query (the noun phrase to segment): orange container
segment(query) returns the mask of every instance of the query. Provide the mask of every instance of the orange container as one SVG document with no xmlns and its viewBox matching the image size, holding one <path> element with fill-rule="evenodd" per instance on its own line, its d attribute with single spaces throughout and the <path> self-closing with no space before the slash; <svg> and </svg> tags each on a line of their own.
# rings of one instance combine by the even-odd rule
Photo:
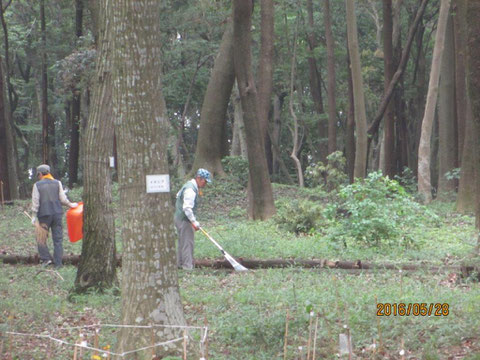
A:
<svg viewBox="0 0 480 360">
<path fill-rule="evenodd" d="M 66 213 L 66 218 L 68 233 L 69 238 L 70 242 L 76 242 L 83 238 L 83 202 L 79 202 L 77 208 L 70 208 Z"/>
</svg>

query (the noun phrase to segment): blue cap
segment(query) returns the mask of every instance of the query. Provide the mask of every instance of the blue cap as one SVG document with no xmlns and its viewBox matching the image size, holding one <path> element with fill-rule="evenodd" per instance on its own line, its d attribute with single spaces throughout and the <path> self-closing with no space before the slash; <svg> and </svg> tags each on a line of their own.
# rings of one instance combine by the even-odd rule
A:
<svg viewBox="0 0 480 360">
<path fill-rule="evenodd" d="M 209 171 L 205 169 L 201 168 L 199 169 L 198 170 L 196 176 L 200 177 L 206 180 L 208 184 L 212 182 L 211 177 L 211 175 Z"/>
</svg>

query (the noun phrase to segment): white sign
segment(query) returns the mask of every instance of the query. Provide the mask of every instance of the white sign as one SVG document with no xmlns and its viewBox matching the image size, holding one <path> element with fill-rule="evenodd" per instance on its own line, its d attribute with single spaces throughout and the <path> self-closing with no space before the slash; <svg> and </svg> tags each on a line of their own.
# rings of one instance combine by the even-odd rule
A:
<svg viewBox="0 0 480 360">
<path fill-rule="evenodd" d="M 115 166 L 115 160 L 113 156 L 109 157 L 109 164 L 110 168 L 114 168 Z"/>
<path fill-rule="evenodd" d="M 170 192 L 170 187 L 169 176 L 170 175 L 167 174 L 163 175 L 146 175 L 146 192 L 149 193 Z"/>
</svg>

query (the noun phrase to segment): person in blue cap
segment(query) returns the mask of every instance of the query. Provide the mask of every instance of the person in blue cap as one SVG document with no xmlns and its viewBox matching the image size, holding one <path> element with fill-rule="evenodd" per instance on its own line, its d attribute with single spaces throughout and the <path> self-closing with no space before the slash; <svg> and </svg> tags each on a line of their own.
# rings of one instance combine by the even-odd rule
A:
<svg viewBox="0 0 480 360">
<path fill-rule="evenodd" d="M 211 183 L 211 174 L 207 169 L 199 168 L 195 177 L 183 185 L 176 196 L 176 200 L 174 221 L 178 234 L 177 265 L 179 269 L 190 270 L 194 268 L 194 260 L 193 256 L 194 246 L 194 231 L 200 230 L 200 225 L 195 216 L 198 201 L 199 189 L 204 188 L 207 183 Z"/>
</svg>

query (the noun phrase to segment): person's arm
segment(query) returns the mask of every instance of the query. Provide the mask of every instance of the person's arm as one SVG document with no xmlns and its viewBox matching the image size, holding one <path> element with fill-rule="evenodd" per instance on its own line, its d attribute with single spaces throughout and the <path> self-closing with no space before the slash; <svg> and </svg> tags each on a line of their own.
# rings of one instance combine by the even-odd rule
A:
<svg viewBox="0 0 480 360">
<path fill-rule="evenodd" d="M 196 194 L 194 190 L 189 188 L 188 188 L 184 190 L 183 199 L 183 204 L 182 209 L 188 219 L 192 224 L 195 228 L 199 228 L 200 226 L 193 212 L 193 209 L 195 201 Z"/>
<path fill-rule="evenodd" d="M 69 208 L 74 208 L 78 206 L 78 203 L 71 203 L 66 196 L 63 189 L 62 185 L 60 181 L 58 181 L 59 185 L 59 196 L 60 202 L 64 205 L 71 207 Z"/>
<path fill-rule="evenodd" d="M 39 210 L 40 200 L 40 194 L 39 192 L 36 184 L 33 185 L 32 194 L 32 209 L 31 207 L 32 213 L 32 224 L 34 224 L 36 220 L 38 211 Z"/>
</svg>

